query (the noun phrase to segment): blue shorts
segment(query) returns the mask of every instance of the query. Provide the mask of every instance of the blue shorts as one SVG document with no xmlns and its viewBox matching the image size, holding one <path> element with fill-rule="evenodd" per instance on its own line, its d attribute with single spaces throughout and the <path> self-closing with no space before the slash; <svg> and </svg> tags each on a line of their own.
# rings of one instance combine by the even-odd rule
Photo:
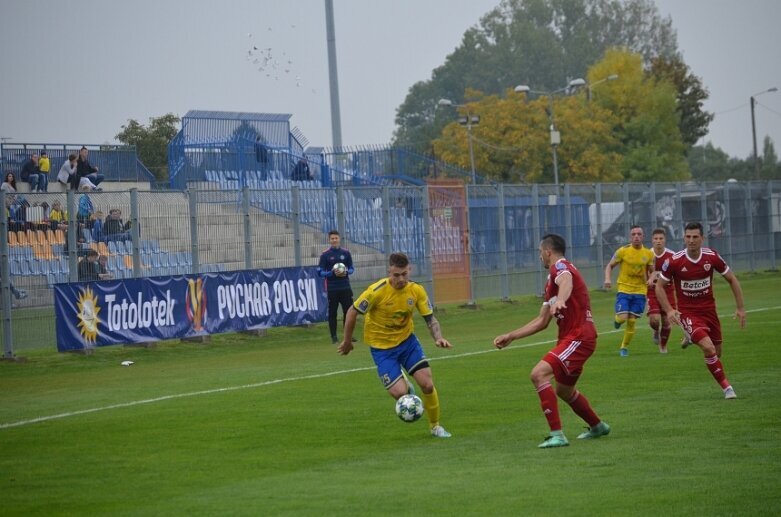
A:
<svg viewBox="0 0 781 517">
<path fill-rule="evenodd" d="M 642 294 L 633 294 L 621 293 L 619 292 L 616 297 L 615 310 L 615 314 L 624 314 L 628 313 L 638 318 L 643 316 L 646 302 L 646 296 Z"/>
<path fill-rule="evenodd" d="M 377 366 L 377 371 L 380 379 L 386 389 L 393 385 L 402 375 L 401 369 L 402 367 L 412 376 L 416 371 L 429 366 L 421 345 L 416 336 L 412 334 L 397 346 L 390 349 L 379 349 L 371 347 L 370 350 L 374 361 Z"/>
</svg>

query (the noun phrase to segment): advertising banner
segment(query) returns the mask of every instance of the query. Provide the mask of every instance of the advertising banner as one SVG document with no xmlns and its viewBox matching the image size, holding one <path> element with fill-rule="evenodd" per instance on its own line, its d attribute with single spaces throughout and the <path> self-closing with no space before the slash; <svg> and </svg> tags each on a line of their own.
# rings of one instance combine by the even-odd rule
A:
<svg viewBox="0 0 781 517">
<path fill-rule="evenodd" d="M 63 284 L 54 285 L 57 343 L 60 352 L 117 344 L 142 343 L 162 340 L 321 322 L 327 320 L 327 298 L 322 279 L 318 277 L 316 267 L 293 267 L 287 268 L 243 271 Z"/>
</svg>

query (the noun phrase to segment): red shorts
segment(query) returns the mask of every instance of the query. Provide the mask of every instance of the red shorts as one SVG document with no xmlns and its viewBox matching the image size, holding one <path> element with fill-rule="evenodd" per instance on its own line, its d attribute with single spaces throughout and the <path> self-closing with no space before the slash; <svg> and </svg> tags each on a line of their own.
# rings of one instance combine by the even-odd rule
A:
<svg viewBox="0 0 781 517">
<path fill-rule="evenodd" d="M 693 343 L 698 343 L 706 337 L 710 337 L 711 341 L 716 345 L 721 345 L 722 341 L 722 337 L 720 321 L 715 311 L 710 311 L 706 312 L 692 313 L 681 312 L 681 325 L 684 331 L 690 338 Z"/>
<path fill-rule="evenodd" d="M 653 314 L 661 314 L 662 312 L 661 307 L 657 299 L 654 291 L 649 291 L 647 298 L 648 298 L 648 311 L 647 313 L 649 316 Z M 667 295 L 668 302 L 670 303 L 673 308 L 676 308 L 676 301 L 675 297 L 674 290 L 670 289 L 665 291 Z"/>
<path fill-rule="evenodd" d="M 596 347 L 596 341 L 586 341 L 560 340 L 555 347 L 544 356 L 542 360 L 550 364 L 554 372 L 554 376 L 557 382 L 570 386 L 574 386 L 582 372 L 585 363 L 594 352 Z"/>
</svg>

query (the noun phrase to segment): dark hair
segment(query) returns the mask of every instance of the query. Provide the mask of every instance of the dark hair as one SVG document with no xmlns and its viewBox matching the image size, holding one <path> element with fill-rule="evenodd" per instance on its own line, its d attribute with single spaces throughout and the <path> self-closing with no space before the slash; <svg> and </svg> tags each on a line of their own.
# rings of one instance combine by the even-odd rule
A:
<svg viewBox="0 0 781 517">
<path fill-rule="evenodd" d="M 688 222 L 685 227 L 685 231 L 692 230 L 699 230 L 700 234 L 704 235 L 703 225 L 699 222 Z"/>
<path fill-rule="evenodd" d="M 630 233 L 631 231 L 632 230 L 638 228 L 642 230 L 643 229 L 641 225 L 635 224 L 630 227 Z"/>
<path fill-rule="evenodd" d="M 409 260 L 406 254 L 398 252 L 395 252 L 390 255 L 389 260 L 389 266 L 393 266 L 401 268 L 407 267 L 409 264 Z"/>
<path fill-rule="evenodd" d="M 41 152 L 40 155 L 43 156 L 48 156 L 47 151 L 45 151 L 45 150 Z"/>
<path fill-rule="evenodd" d="M 78 155 L 74 153 L 70 153 L 68 157 L 69 161 L 71 161 L 77 159 Z"/>
<path fill-rule="evenodd" d="M 547 234 L 542 238 L 541 243 L 543 247 L 549 248 L 555 252 L 564 255 L 566 252 L 566 244 L 564 239 L 560 236 L 556 234 Z"/>
<path fill-rule="evenodd" d="M 99 255 L 97 251 L 93 249 L 88 249 L 86 253 L 86 256 L 89 257 L 95 256 L 96 257 Z"/>
<path fill-rule="evenodd" d="M 15 176 L 13 172 L 7 172 L 3 180 L 5 183 L 9 175 L 12 177 L 10 182 L 9 182 L 14 189 L 16 189 L 16 180 Z"/>
<path fill-rule="evenodd" d="M 338 231 L 336 230 L 332 230 L 328 232 L 329 239 L 331 235 L 335 235 L 339 236 L 340 235 Z"/>
<path fill-rule="evenodd" d="M 664 228 L 660 227 L 653 229 L 652 235 L 654 235 L 661 234 L 666 236 L 666 231 Z"/>
</svg>

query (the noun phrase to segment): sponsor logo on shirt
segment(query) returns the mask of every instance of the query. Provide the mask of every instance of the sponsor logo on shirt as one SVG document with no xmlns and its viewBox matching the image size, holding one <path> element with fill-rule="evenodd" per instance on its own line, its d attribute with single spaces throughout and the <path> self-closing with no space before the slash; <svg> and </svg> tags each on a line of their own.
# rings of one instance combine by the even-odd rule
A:
<svg viewBox="0 0 781 517">
<path fill-rule="evenodd" d="M 701 291 L 710 288 L 711 284 L 711 279 L 708 277 L 705 278 L 692 280 L 681 280 L 680 284 L 683 291 Z"/>
</svg>

